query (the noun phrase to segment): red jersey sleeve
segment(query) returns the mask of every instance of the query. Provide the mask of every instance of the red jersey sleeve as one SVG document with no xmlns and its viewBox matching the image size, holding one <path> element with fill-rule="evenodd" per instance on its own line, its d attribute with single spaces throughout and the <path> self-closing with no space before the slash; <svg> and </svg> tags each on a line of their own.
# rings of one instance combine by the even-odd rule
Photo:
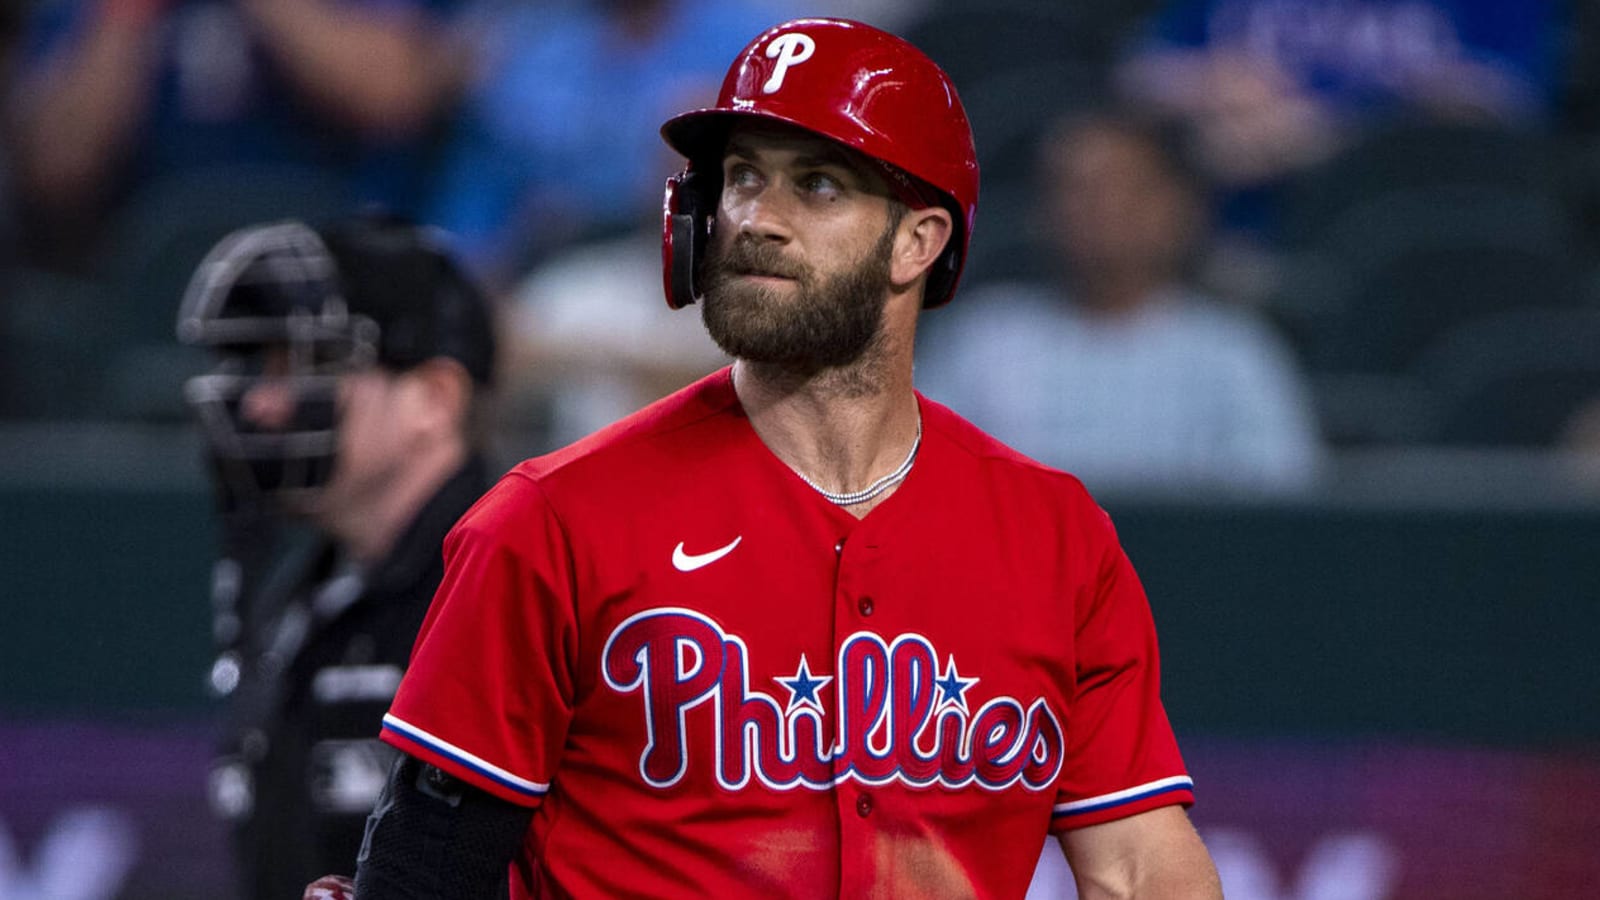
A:
<svg viewBox="0 0 1600 900">
<path fill-rule="evenodd" d="M 1053 810 L 1052 830 L 1061 831 L 1118 819 L 1161 806 L 1193 803 L 1193 790 L 1159 695 L 1159 658 L 1154 623 L 1142 585 L 1116 537 L 1109 517 L 1096 506 L 1089 523 L 1091 552 L 1098 562 L 1094 579 L 1081 596 L 1075 618 L 1076 685 L 1066 733 L 1066 759 Z"/>
<path fill-rule="evenodd" d="M 561 524 L 535 481 L 515 471 L 504 478 L 459 521 L 444 541 L 446 570 L 413 650 L 411 662 L 382 726 L 382 740 L 510 802 L 533 807 L 541 801 L 556 770 L 573 711 L 575 657 L 577 648 L 571 557 Z"/>
</svg>

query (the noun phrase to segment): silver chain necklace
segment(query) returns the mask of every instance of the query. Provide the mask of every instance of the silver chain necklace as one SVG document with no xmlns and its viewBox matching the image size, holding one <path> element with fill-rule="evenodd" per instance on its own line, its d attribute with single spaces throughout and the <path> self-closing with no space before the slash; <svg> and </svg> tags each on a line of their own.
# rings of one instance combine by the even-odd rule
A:
<svg viewBox="0 0 1600 900">
<path fill-rule="evenodd" d="M 825 489 L 797 469 L 793 470 L 804 482 L 833 504 L 840 506 L 852 506 L 871 500 L 904 480 L 910 473 L 919 450 L 922 433 L 922 423 L 919 415 L 916 436 L 907 456 L 897 468 L 861 490 L 852 492 L 833 492 Z"/>
</svg>

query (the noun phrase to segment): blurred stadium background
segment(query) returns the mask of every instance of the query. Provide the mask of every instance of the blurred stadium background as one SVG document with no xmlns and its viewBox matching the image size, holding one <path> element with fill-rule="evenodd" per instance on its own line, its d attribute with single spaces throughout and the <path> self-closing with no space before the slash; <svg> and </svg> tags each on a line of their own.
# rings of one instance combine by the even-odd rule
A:
<svg viewBox="0 0 1600 900">
<path fill-rule="evenodd" d="M 1232 898 L 1572 898 L 1600 896 L 1600 220 L 1600 22 L 1592 0 L 1549 5 L 1543 111 L 1516 121 L 1388 115 L 1280 185 L 1271 242 L 1247 255 L 1221 259 L 1214 278 L 1288 337 L 1309 378 L 1330 464 L 1313 489 L 1283 498 L 1128 492 L 1102 496 L 1149 591 L 1163 641 L 1165 697 L 1199 788 L 1194 818 L 1216 853 Z M 0 898 L 222 898 L 230 890 L 223 832 L 207 810 L 212 510 L 198 436 L 182 408 L 181 381 L 207 364 L 170 337 L 178 297 L 199 256 L 228 229 L 263 218 L 334 213 L 348 201 L 327 172 L 266 166 L 257 160 L 195 168 L 137 185 L 87 227 L 45 229 L 9 150 L 0 164 L 0 666 Z M 951 70 L 969 106 L 986 175 L 967 286 L 1031 274 L 1039 264 L 1037 222 L 1027 206 L 1031 146 L 1053 113 L 1091 104 L 1114 88 L 1116 67 L 1164 3 L 907 0 L 874 3 L 862 13 L 911 37 Z M 544 404 L 509 403 L 498 444 L 507 463 L 550 447 Z M 7 76 L 17 82 L 32 57 L 27 18 L 57 0 L 5 5 Z M 493 0 L 487 7 L 542 11 L 603 4 Z M 564 250 L 618 229 L 562 236 Z M 555 243 L 523 249 L 528 261 L 556 255 Z M 7 147 L 26 142 L 10 117 Z"/>
</svg>

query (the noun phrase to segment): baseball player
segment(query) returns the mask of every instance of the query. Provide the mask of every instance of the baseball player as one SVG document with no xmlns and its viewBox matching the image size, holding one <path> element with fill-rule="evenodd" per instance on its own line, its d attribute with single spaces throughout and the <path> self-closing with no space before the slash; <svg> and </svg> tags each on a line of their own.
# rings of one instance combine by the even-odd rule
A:
<svg viewBox="0 0 1600 900">
<path fill-rule="evenodd" d="M 491 483 L 477 440 L 480 397 L 492 374 L 494 344 L 487 301 L 422 228 L 363 216 L 317 228 L 293 220 L 246 228 L 224 239 L 199 266 L 179 314 L 180 337 L 217 350 L 217 368 L 190 381 L 186 390 L 205 432 L 224 509 L 225 558 L 217 565 L 213 601 L 218 652 L 210 683 L 223 704 L 223 744 L 209 776 L 213 809 L 232 825 L 240 896 L 278 899 L 297 895 L 309 879 L 353 858 L 395 752 L 374 739 L 444 567 L 439 551 L 445 532 Z"/>
<path fill-rule="evenodd" d="M 1084 896 L 1221 897 L 1213 868 L 1184 811 L 1193 791 L 1158 696 L 1156 639 L 1146 598 L 1107 518 L 1075 479 L 1018 455 L 912 389 L 912 342 L 920 311 L 951 300 L 971 232 L 979 183 L 970 128 L 951 82 L 926 56 L 899 38 L 856 22 L 802 18 L 765 31 L 733 62 L 716 106 L 669 119 L 662 134 L 689 162 L 668 184 L 664 241 L 666 296 L 673 307 L 699 302 L 708 331 L 736 363 L 564 450 L 517 465 L 448 535 L 446 572 L 381 735 L 404 753 L 370 821 L 354 887 L 359 898 L 492 896 L 509 864 L 511 897 L 1022 897 L 1046 834 L 1058 833 Z"/>
</svg>

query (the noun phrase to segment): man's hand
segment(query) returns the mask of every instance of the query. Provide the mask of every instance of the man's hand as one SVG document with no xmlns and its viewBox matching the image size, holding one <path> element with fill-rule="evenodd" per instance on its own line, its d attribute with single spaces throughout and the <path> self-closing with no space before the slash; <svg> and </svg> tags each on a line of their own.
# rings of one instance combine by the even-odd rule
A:
<svg viewBox="0 0 1600 900">
<path fill-rule="evenodd" d="M 302 900 L 354 900 L 355 896 L 354 882 L 348 877 L 333 875 L 327 875 L 308 885 L 303 892 Z"/>
</svg>

